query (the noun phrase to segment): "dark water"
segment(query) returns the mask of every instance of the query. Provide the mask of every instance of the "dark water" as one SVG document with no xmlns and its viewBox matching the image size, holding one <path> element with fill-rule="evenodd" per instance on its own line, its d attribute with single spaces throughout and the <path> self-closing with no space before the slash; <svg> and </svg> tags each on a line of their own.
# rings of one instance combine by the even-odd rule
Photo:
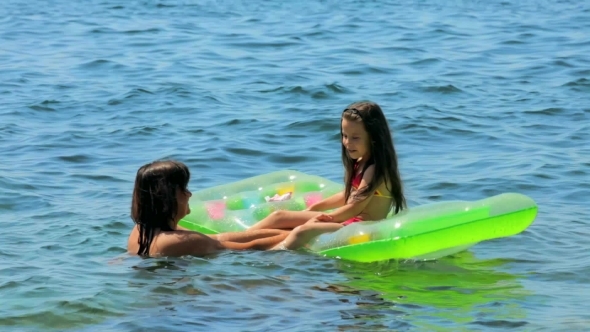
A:
<svg viewBox="0 0 590 332">
<path fill-rule="evenodd" d="M 588 238 L 590 177 L 590 4 L 584 1 L 312 1 L 290 2 L 262 1 L 25 1 L 7 0 L 0 7 L 0 175 L 0 214 L 4 231 L 0 239 L 0 330 L 233 331 L 448 330 L 577 330 L 590 327 Z M 190 187 L 196 190 L 287 167 L 340 181 L 338 117 L 346 105 L 361 98 L 381 103 L 393 132 L 410 205 L 455 199 L 474 200 L 505 192 L 521 192 L 539 203 L 539 217 L 529 229 L 518 236 L 481 243 L 467 252 L 434 262 L 393 262 L 358 264 L 293 252 L 227 252 L 214 257 L 142 260 L 124 257 L 127 234 L 133 225 L 128 216 L 134 174 L 138 167 L 157 158 L 175 158 L 186 162 L 194 172 Z"/>
</svg>

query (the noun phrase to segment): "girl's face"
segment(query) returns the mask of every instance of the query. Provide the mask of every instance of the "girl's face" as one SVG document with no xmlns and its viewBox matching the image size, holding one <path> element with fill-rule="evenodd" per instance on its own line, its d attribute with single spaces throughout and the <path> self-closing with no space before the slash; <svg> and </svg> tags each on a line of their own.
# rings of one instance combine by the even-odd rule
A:
<svg viewBox="0 0 590 332">
<path fill-rule="evenodd" d="M 370 138 L 362 122 L 351 121 L 343 118 L 341 123 L 342 127 L 342 143 L 346 150 L 349 157 L 355 160 L 362 158 L 365 160 L 370 158 Z"/>
<path fill-rule="evenodd" d="M 191 210 L 190 211 L 189 203 L 189 199 L 192 195 L 192 193 L 188 190 L 188 186 L 186 190 L 187 191 L 184 191 L 180 189 L 177 190 L 177 205 L 178 209 L 176 218 L 179 220 L 189 214 Z"/>
</svg>

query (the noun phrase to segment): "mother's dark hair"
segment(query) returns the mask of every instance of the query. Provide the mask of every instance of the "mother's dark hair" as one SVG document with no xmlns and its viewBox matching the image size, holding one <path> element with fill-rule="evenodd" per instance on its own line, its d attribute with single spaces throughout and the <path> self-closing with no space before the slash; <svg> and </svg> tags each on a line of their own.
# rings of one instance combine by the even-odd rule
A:
<svg viewBox="0 0 590 332">
<path fill-rule="evenodd" d="M 138 243 L 139 245 L 138 255 L 149 256 L 149 251 L 154 235 L 157 230 L 166 231 L 172 231 L 172 224 L 175 220 L 178 212 L 177 193 L 179 189 L 185 192 L 190 178 L 190 172 L 187 166 L 181 162 L 170 160 L 149 163 L 139 168 L 137 172 L 131 206 L 131 217 L 138 227 L 139 233 Z"/>
</svg>

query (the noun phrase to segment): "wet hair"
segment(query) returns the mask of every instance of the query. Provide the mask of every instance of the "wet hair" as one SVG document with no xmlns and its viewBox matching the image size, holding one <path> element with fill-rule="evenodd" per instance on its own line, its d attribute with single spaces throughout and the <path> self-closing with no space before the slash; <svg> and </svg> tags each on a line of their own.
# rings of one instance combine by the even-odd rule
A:
<svg viewBox="0 0 590 332">
<path fill-rule="evenodd" d="M 167 231 L 172 231 L 172 224 L 176 217 L 178 212 L 177 193 L 178 190 L 186 191 L 190 176 L 190 171 L 186 165 L 177 161 L 169 160 L 167 161 L 157 161 L 141 166 L 137 172 L 131 206 L 131 218 L 137 224 L 139 232 L 139 237 L 138 242 L 139 246 L 138 255 L 148 256 L 150 248 L 156 230 Z"/>
<path fill-rule="evenodd" d="M 362 122 L 369 136 L 370 148 L 370 158 L 365 164 L 361 174 L 371 165 L 374 164 L 374 176 L 368 186 L 358 192 L 357 197 L 366 197 L 370 193 L 375 191 L 382 181 L 385 183 L 387 189 L 391 192 L 393 199 L 391 204 L 397 213 L 406 207 L 406 201 L 403 192 L 403 187 L 399 170 L 397 157 L 388 123 L 379 105 L 373 102 L 367 101 L 360 101 L 350 105 L 343 111 L 341 121 L 345 119 L 349 121 Z M 347 202 L 352 192 L 352 181 L 355 175 L 355 160 L 351 159 L 347 153 L 345 146 L 342 143 L 342 160 L 345 170 L 345 198 Z M 342 135 L 342 121 L 341 123 L 341 137 Z"/>
</svg>

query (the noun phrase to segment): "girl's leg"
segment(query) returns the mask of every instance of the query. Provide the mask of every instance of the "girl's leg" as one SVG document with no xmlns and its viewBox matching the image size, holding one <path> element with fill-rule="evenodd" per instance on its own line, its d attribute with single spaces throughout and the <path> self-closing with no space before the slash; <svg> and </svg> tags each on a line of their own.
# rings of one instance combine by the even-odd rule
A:
<svg viewBox="0 0 590 332">
<path fill-rule="evenodd" d="M 279 210 L 272 213 L 268 216 L 249 228 L 249 230 L 272 229 L 292 229 L 298 226 L 302 225 L 310 219 L 316 217 L 323 212 L 311 211 L 295 211 Z"/>
<path fill-rule="evenodd" d="M 288 231 L 278 235 L 257 239 L 247 242 L 219 241 L 226 249 L 237 250 L 267 250 L 272 248 L 276 246 L 284 240 L 288 236 Z"/>
<path fill-rule="evenodd" d="M 317 236 L 322 234 L 336 231 L 343 227 L 340 223 L 319 223 L 306 224 L 298 227 L 293 230 L 282 243 L 272 248 L 273 250 L 284 249 L 294 250 L 302 247 L 308 243 L 312 239 Z"/>
<path fill-rule="evenodd" d="M 230 242 L 245 243 L 259 239 L 267 238 L 276 236 L 281 235 L 287 235 L 288 231 L 276 229 L 265 229 L 261 230 L 247 230 L 240 232 L 230 232 L 217 234 L 208 236 L 221 242 L 228 241 Z"/>
</svg>

